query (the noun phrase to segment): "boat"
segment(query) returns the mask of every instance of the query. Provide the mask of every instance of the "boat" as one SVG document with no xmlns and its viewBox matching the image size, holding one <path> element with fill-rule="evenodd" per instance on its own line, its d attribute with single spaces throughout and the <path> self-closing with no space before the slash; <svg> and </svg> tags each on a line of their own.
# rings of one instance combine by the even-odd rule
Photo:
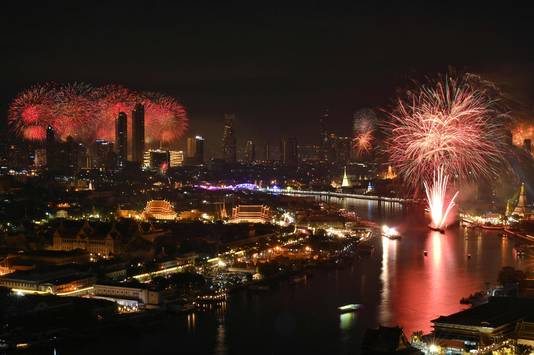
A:
<svg viewBox="0 0 534 355">
<path fill-rule="evenodd" d="M 361 304 L 348 304 L 346 305 L 345 305 L 338 307 L 338 311 L 341 313 L 345 313 L 354 312 L 361 308 Z"/>
<path fill-rule="evenodd" d="M 392 240 L 396 240 L 401 239 L 401 235 L 399 233 L 396 229 L 392 227 L 388 227 L 387 225 L 383 225 L 382 228 L 381 234 L 382 236 Z"/>
<path fill-rule="evenodd" d="M 441 233 L 442 234 L 446 233 L 444 232 L 446 231 L 442 228 L 437 228 L 430 225 L 428 225 L 428 228 L 434 231 L 437 231 Z"/>
</svg>

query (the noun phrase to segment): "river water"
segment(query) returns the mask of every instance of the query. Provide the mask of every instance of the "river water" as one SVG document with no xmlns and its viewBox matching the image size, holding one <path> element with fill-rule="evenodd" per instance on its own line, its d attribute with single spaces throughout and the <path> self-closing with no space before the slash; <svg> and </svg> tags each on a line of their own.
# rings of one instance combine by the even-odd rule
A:
<svg viewBox="0 0 534 355">
<path fill-rule="evenodd" d="M 431 331 L 431 319 L 458 311 L 465 307 L 459 303 L 460 298 L 486 287 L 486 282 L 495 283 L 499 270 L 504 266 L 525 267 L 522 260 L 516 257 L 513 249 L 514 239 L 502 239 L 500 233 L 492 231 L 470 230 L 459 227 L 448 229 L 444 235 L 427 230 L 425 212 L 415 209 L 403 208 L 401 204 L 348 199 L 329 198 L 328 201 L 357 212 L 363 218 L 397 227 L 403 236 L 402 240 L 394 241 L 378 237 L 374 242 L 376 247 L 374 255 L 360 258 L 349 268 L 341 270 L 318 270 L 304 282 L 296 285 L 284 284 L 270 292 L 254 295 L 244 292 L 233 295 L 223 308 L 215 312 L 201 312 L 185 316 L 170 317 L 145 327 L 137 327 L 126 333 L 107 336 L 98 341 L 77 348 L 77 353 L 222 354 L 358 354 L 364 330 L 379 325 L 401 325 L 408 337 L 415 330 Z M 348 303 L 359 303 L 364 306 L 357 313 L 339 314 L 336 307 Z M 58 354 L 70 352 L 58 350 Z"/>
</svg>

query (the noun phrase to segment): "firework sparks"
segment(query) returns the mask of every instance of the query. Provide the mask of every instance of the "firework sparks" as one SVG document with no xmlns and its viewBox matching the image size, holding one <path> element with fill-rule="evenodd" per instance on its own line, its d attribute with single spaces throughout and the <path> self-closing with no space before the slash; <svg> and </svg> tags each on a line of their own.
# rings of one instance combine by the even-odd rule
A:
<svg viewBox="0 0 534 355">
<path fill-rule="evenodd" d="M 455 194 L 447 206 L 445 202 L 449 178 L 472 180 L 482 176 L 489 176 L 496 173 L 495 166 L 503 160 L 504 135 L 502 117 L 496 107 L 496 101 L 489 96 L 486 91 L 470 84 L 465 76 L 459 79 L 447 77 L 422 86 L 409 93 L 407 98 L 398 100 L 396 109 L 390 115 L 392 119 L 388 144 L 391 164 L 399 171 L 405 180 L 414 187 L 424 184 L 432 217 L 434 227 L 441 229 L 447 216 L 454 205 Z"/>
<path fill-rule="evenodd" d="M 434 173 L 432 185 L 424 181 L 424 186 L 432 222 L 432 227 L 438 229 L 442 229 L 447 221 L 450 212 L 455 205 L 455 200 L 459 193 L 458 190 L 453 196 L 450 201 L 446 204 L 446 196 L 448 181 L 448 177 L 444 171 L 444 167 L 440 166 Z"/>
<path fill-rule="evenodd" d="M 374 139 L 372 130 L 367 130 L 369 131 L 362 132 L 357 134 L 353 141 L 353 147 L 355 150 L 358 157 L 362 156 L 371 152 L 372 148 L 373 139 Z"/>
<path fill-rule="evenodd" d="M 131 113 L 136 103 L 142 103 L 146 106 L 145 120 L 146 138 L 148 144 L 164 143 L 170 145 L 182 137 L 187 127 L 188 118 L 185 108 L 174 98 L 156 93 L 139 93 L 118 85 L 111 85 L 95 88 L 83 83 L 78 83 L 63 85 L 56 85 L 47 83 L 34 86 L 20 93 L 12 102 L 9 109 L 9 120 L 11 128 L 19 135 L 26 139 L 40 141 L 46 139 L 46 126 L 51 125 L 61 139 L 65 139 L 69 136 L 86 143 L 92 143 L 96 138 L 114 141 L 114 123 L 119 112 Z"/>
</svg>

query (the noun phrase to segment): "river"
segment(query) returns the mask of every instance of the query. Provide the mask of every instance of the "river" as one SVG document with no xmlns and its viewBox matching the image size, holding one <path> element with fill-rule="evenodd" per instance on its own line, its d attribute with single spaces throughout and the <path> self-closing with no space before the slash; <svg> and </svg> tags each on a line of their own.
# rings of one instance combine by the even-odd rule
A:
<svg viewBox="0 0 534 355">
<path fill-rule="evenodd" d="M 358 354 L 365 329 L 380 325 L 401 325 L 408 337 L 415 330 L 431 331 L 431 319 L 461 310 L 460 298 L 486 287 L 486 282 L 495 283 L 499 270 L 504 266 L 524 267 L 523 261 L 514 255 L 514 239 L 501 238 L 500 233 L 493 231 L 470 230 L 459 227 L 448 229 L 445 234 L 429 231 L 424 213 L 418 209 L 404 208 L 399 204 L 360 200 L 328 198 L 330 202 L 355 211 L 364 218 L 397 227 L 403 236 L 402 240 L 394 241 L 379 237 L 375 239 L 376 247 L 374 255 L 360 258 L 349 268 L 341 270 L 317 270 L 305 282 L 295 285 L 283 283 L 280 287 L 269 292 L 253 295 L 243 292 L 233 295 L 224 307 L 216 312 L 200 312 L 185 316 L 171 317 L 145 327 L 137 327 L 126 333 L 106 336 L 100 340 L 77 349 L 78 353 L 231 354 Z M 364 306 L 356 313 L 339 314 L 336 307 L 348 303 L 360 303 Z M 59 349 L 58 354 L 69 353 L 68 349 Z"/>
</svg>

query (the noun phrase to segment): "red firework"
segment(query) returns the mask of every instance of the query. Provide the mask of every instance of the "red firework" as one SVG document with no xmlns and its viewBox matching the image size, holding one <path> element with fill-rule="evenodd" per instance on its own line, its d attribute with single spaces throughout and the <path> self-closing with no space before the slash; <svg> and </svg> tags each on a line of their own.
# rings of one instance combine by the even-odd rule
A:
<svg viewBox="0 0 534 355">
<path fill-rule="evenodd" d="M 45 138 L 45 129 L 50 124 L 53 117 L 54 117 L 52 109 L 55 95 L 55 88 L 50 84 L 44 84 L 40 85 L 35 85 L 19 94 L 10 105 L 8 115 L 10 126 L 16 133 L 29 140 L 41 140 Z"/>
<path fill-rule="evenodd" d="M 30 140 L 44 140 L 46 136 L 46 126 L 51 125 L 59 138 L 65 139 L 69 136 L 88 144 L 98 138 L 113 141 L 115 136 L 114 129 L 114 124 L 119 112 L 124 112 L 130 115 L 136 103 L 143 103 L 145 107 L 145 136 L 148 144 L 162 144 L 171 145 L 182 137 L 187 127 L 187 115 L 184 107 L 174 98 L 156 93 L 138 93 L 119 85 L 111 85 L 95 88 L 83 83 L 76 83 L 59 86 L 54 84 L 46 83 L 31 87 L 18 95 L 11 104 L 9 110 L 9 122 L 14 131 L 23 138 Z"/>
</svg>

